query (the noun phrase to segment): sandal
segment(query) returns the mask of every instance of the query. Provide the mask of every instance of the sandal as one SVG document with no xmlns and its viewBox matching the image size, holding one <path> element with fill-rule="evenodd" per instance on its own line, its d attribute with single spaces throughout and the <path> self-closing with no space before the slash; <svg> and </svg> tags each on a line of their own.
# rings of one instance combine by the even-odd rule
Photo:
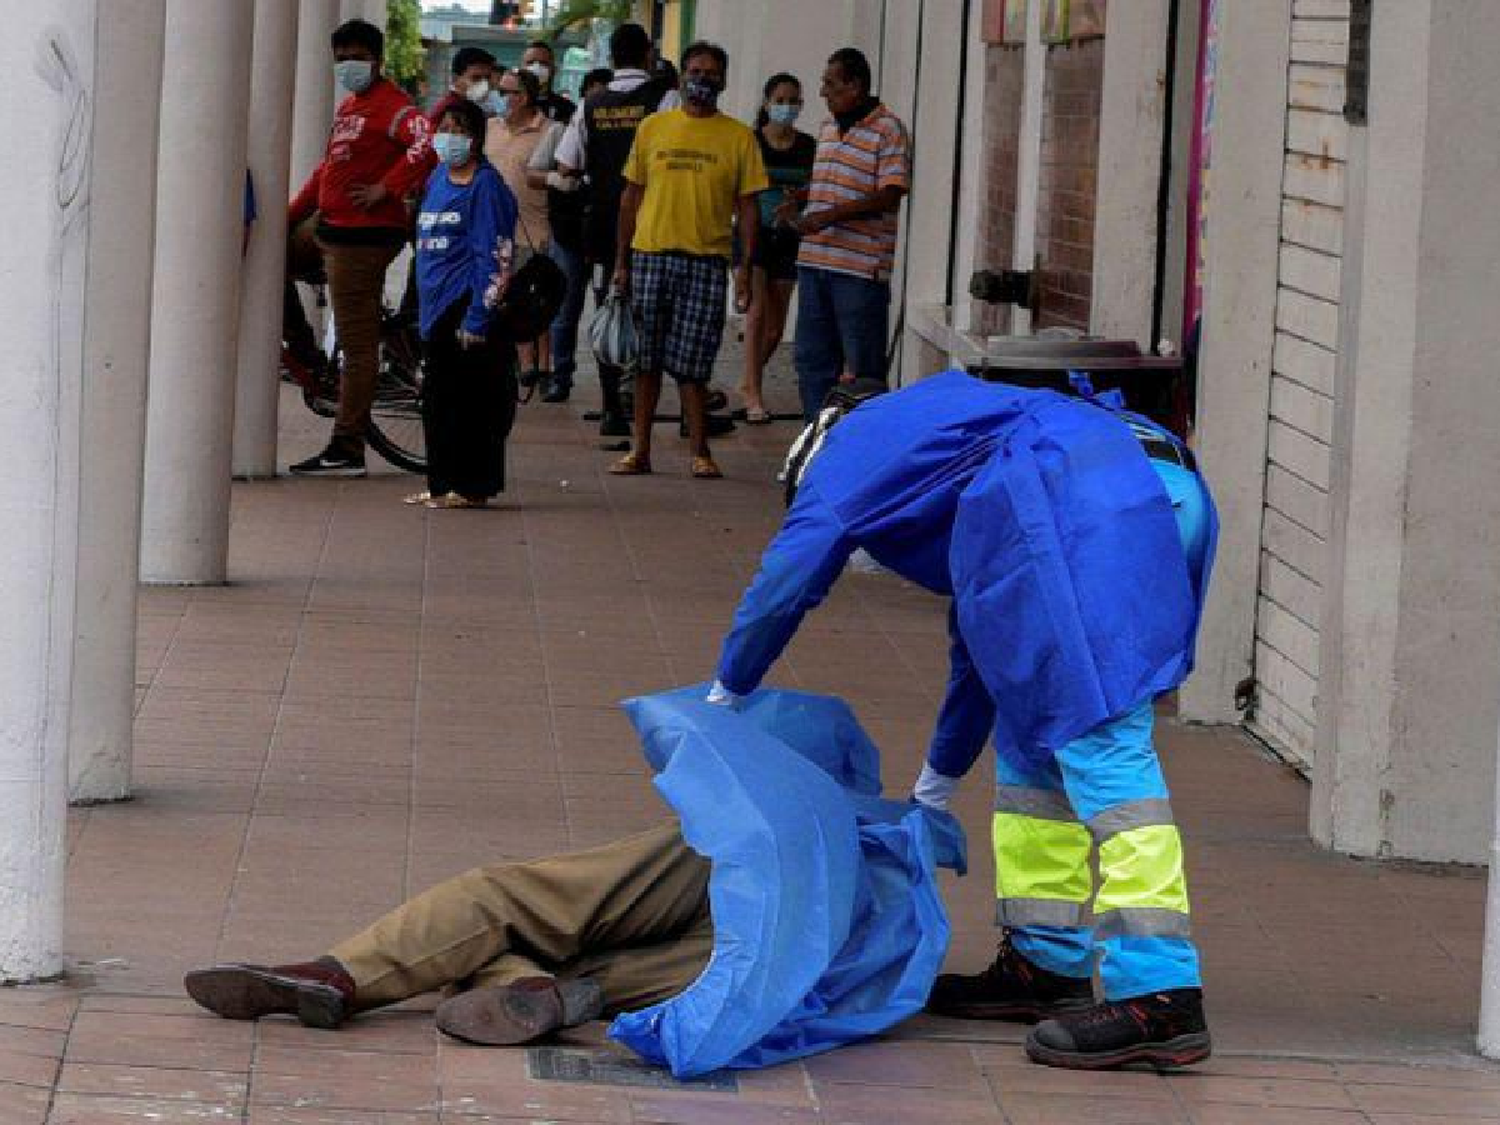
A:
<svg viewBox="0 0 1500 1125">
<path fill-rule="evenodd" d="M 696 479 L 721 479 L 724 475 L 712 458 L 708 456 L 696 456 L 692 459 L 691 476 Z"/>
<path fill-rule="evenodd" d="M 416 492 L 403 498 L 402 503 L 409 505 L 422 505 L 433 499 L 431 492 L 427 491 Z"/>
<path fill-rule="evenodd" d="M 609 467 L 609 474 L 627 476 L 636 475 L 649 475 L 653 472 L 649 456 L 633 452 L 628 454 Z"/>
<path fill-rule="evenodd" d="M 763 407 L 746 407 L 744 414 L 744 420 L 747 425 L 767 425 L 773 421 L 773 415 Z"/>
<path fill-rule="evenodd" d="M 488 506 L 488 500 L 483 498 L 469 498 L 455 492 L 451 492 L 442 496 L 431 498 L 425 502 L 424 506 L 430 509 L 480 509 Z"/>
</svg>

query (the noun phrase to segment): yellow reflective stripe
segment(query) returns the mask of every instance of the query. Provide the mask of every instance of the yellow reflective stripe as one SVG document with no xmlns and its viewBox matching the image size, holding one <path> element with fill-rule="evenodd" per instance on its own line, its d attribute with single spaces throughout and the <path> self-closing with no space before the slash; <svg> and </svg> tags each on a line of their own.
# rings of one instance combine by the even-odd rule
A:
<svg viewBox="0 0 1500 1125">
<path fill-rule="evenodd" d="M 1185 915 L 1190 912 L 1184 876 L 1181 837 L 1175 825 L 1151 825 L 1117 833 L 1099 845 L 1099 862 L 1102 884 L 1094 910 L 1098 916 L 1112 910 L 1149 909 L 1173 911 Z"/>
<path fill-rule="evenodd" d="M 993 839 L 996 861 L 997 895 L 1002 901 L 1016 899 L 1047 899 L 1086 904 L 1092 894 L 1092 878 L 1088 863 L 1092 840 L 1088 830 L 1076 821 L 1071 823 L 1011 813 L 996 813 L 993 822 Z"/>
</svg>

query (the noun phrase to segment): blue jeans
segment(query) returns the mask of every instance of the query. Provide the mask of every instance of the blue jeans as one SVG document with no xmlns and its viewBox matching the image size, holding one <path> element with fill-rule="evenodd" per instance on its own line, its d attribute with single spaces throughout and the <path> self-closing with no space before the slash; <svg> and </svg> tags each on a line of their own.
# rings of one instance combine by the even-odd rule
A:
<svg viewBox="0 0 1500 1125">
<path fill-rule="evenodd" d="M 798 321 L 795 346 L 795 362 L 804 416 L 810 422 L 818 413 L 828 392 L 836 385 L 846 367 L 856 377 L 885 381 L 889 326 L 890 283 L 811 267 L 798 267 Z"/>
<path fill-rule="evenodd" d="M 588 289 L 589 273 L 582 251 L 565 247 L 554 241 L 549 246 L 548 253 L 561 269 L 568 281 L 564 300 L 550 328 L 550 337 L 553 360 L 553 383 L 558 386 L 571 388 L 577 365 L 576 354 L 580 320 L 584 309 Z"/>
</svg>

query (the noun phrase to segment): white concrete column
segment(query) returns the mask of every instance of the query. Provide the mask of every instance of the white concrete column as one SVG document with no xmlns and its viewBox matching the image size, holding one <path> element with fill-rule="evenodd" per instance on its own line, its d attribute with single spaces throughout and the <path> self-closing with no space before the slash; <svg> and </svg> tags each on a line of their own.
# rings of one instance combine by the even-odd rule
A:
<svg viewBox="0 0 1500 1125">
<path fill-rule="evenodd" d="M 238 368 L 235 404 L 232 469 L 235 477 L 262 478 L 276 475 L 280 355 L 290 166 L 293 98 L 298 22 L 297 0 L 256 0 L 247 162 L 254 180 L 258 215 L 247 246 L 239 317 Z"/>
<path fill-rule="evenodd" d="M 300 0 L 293 116 L 291 178 L 290 185 L 293 194 L 299 189 L 323 158 L 334 113 L 333 61 L 329 39 L 339 20 L 339 0 Z"/>
<path fill-rule="evenodd" d="M 1479 1052 L 1489 1058 L 1500 1059 L 1500 759 L 1496 759 L 1497 783 L 1495 792 L 1491 847 L 1489 857 L 1489 877 L 1481 971 L 1481 1002 L 1477 1043 Z"/>
<path fill-rule="evenodd" d="M 0 208 L 8 225 L 0 246 L 0 353 L 5 356 L 5 377 L 0 387 L 0 442 L 11 462 L 0 486 L 0 605 L 4 606 L 4 659 L 0 661 L 0 982 L 31 982 L 61 973 L 69 705 L 73 652 L 79 523 L 80 394 L 88 249 L 88 217 L 97 11 L 94 0 L 58 0 L 8 10 L 0 57 L 10 87 L 0 103 L 0 126 L 14 155 L 0 179 Z"/>
<path fill-rule="evenodd" d="M 1206 269 L 1198 382 L 1197 445 L 1220 512 L 1221 534 L 1210 595 L 1199 631 L 1196 671 L 1179 692 L 1180 715 L 1191 722 L 1237 722 L 1236 688 L 1252 674 L 1276 295 L 1291 15 L 1289 4 L 1250 5 L 1227 2 L 1219 4 L 1212 176 L 1208 183 Z"/>
<path fill-rule="evenodd" d="M 171 93 L 162 102 L 150 385 L 143 517 L 142 580 L 168 584 L 214 584 L 226 580 L 241 257 L 253 5 L 249 3 L 204 4 L 197 0 L 168 0 L 164 88 Z"/>
<path fill-rule="evenodd" d="M 1012 268 L 1023 271 L 1035 271 L 1037 264 L 1037 227 L 1039 208 L 1043 118 L 1047 48 L 1041 37 L 1041 3 L 1027 6 L 1024 51 L 1023 96 L 1017 162 L 1017 204 L 1015 217 Z M 1015 305 L 1010 312 L 1010 332 L 1016 335 L 1029 335 L 1033 329 L 1030 309 Z"/>
<path fill-rule="evenodd" d="M 111 31 L 97 62 L 89 230 L 89 261 L 84 331 L 77 636 L 74 657 L 69 751 L 72 801 L 87 803 L 121 800 L 130 793 L 142 490 L 150 335 L 158 131 L 164 40 L 165 0 L 112 0 Z"/>
<path fill-rule="evenodd" d="M 1099 141 L 1091 314 L 1091 332 L 1113 339 L 1131 339 L 1149 351 L 1155 290 L 1162 147 L 1166 105 L 1166 58 L 1170 0 L 1137 0 L 1111 9 L 1106 35 Z"/>
<path fill-rule="evenodd" d="M 1493 377 L 1493 356 L 1500 352 L 1500 294 L 1493 267 L 1500 258 L 1500 227 L 1479 218 L 1500 211 L 1500 65 L 1490 48 L 1500 37 L 1500 7 L 1449 0 L 1412 0 L 1376 11 L 1371 48 L 1368 128 L 1351 130 L 1348 219 L 1339 366 L 1336 372 L 1329 579 L 1321 628 L 1318 749 L 1315 758 L 1311 825 L 1318 840 L 1343 852 L 1439 861 L 1484 862 L 1491 856 L 1496 733 L 1500 710 L 1500 497 L 1488 484 L 1500 478 L 1500 385 Z"/>
</svg>

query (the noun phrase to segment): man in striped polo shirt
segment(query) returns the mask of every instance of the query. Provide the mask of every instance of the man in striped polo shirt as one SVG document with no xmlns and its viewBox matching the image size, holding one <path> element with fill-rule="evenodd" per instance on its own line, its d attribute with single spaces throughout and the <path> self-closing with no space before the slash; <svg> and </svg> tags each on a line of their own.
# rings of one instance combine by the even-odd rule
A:
<svg viewBox="0 0 1500 1125">
<path fill-rule="evenodd" d="M 820 89 L 832 117 L 822 125 L 812 178 L 806 191 L 788 200 L 777 216 L 803 235 L 798 261 L 799 298 L 795 358 L 804 416 L 814 420 L 828 391 L 844 376 L 885 381 L 889 326 L 890 280 L 894 265 L 900 203 L 910 185 L 910 143 L 906 126 L 871 93 L 872 73 L 866 57 L 855 48 L 836 50 L 827 63 Z"/>
</svg>

